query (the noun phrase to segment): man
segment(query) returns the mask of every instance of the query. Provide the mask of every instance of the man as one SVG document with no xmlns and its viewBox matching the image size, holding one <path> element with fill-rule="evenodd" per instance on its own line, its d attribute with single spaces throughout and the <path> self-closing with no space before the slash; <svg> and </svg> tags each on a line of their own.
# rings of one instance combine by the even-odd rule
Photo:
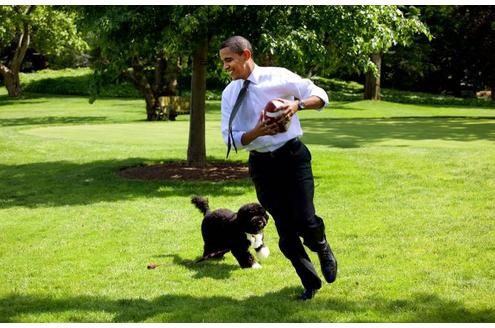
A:
<svg viewBox="0 0 495 328">
<path fill-rule="evenodd" d="M 304 300 L 312 299 L 323 284 L 306 252 L 300 237 L 304 239 L 304 245 L 318 254 L 323 275 L 328 283 L 335 281 L 337 272 L 337 262 L 325 237 L 325 227 L 322 219 L 316 215 L 313 202 L 314 186 L 311 164 L 311 154 L 299 138 L 303 133 L 296 113 L 302 110 L 323 108 L 328 102 L 328 96 L 324 90 L 316 86 L 308 79 L 303 79 L 285 68 L 271 67 L 261 67 L 256 65 L 252 57 L 252 48 L 248 40 L 240 36 L 233 36 L 222 43 L 219 52 L 225 70 L 230 73 L 233 81 L 224 89 L 222 96 L 222 134 L 226 144 L 236 149 L 245 149 L 249 151 L 249 171 L 254 184 L 259 202 L 267 209 L 274 219 L 279 236 L 279 246 L 283 254 L 290 260 L 302 282 L 305 291 L 298 298 Z M 276 122 L 268 124 L 260 118 L 267 102 L 280 97 L 284 104 L 284 113 Z M 285 133 L 279 128 L 291 119 L 291 124 Z"/>
</svg>

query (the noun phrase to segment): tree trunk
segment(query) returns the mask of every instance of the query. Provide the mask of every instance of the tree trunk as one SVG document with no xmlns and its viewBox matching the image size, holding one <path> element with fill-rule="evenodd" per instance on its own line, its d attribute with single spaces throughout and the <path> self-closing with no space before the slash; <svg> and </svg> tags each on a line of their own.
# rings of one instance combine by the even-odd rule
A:
<svg viewBox="0 0 495 328">
<path fill-rule="evenodd" d="M 144 73 L 144 67 L 140 64 L 138 59 L 134 59 L 132 66 L 132 71 L 125 71 L 124 75 L 143 95 L 145 99 L 146 105 L 147 120 L 152 121 L 167 120 L 168 118 L 166 112 L 160 103 L 158 98 L 149 82 Z"/>
<path fill-rule="evenodd" d="M 192 166 L 200 166 L 202 167 L 206 165 L 205 132 L 205 104 L 206 82 L 206 72 L 208 45 L 208 40 L 204 39 L 200 44 L 194 54 L 192 67 L 191 90 L 191 108 L 190 119 L 189 140 L 187 158 L 188 164 Z"/>
<path fill-rule="evenodd" d="M 10 63 L 8 64 L 10 67 L 0 63 L 0 73 L 4 78 L 9 97 L 18 97 L 22 96 L 22 92 L 19 75 L 24 58 L 30 42 L 30 35 L 31 29 L 29 24 L 26 19 L 23 24 L 16 49 L 13 57 Z M 35 6 L 28 6 L 23 15 L 28 15 L 34 10 Z"/>
<path fill-rule="evenodd" d="M 180 68 L 178 64 L 179 59 L 175 58 L 173 59 L 167 58 L 163 58 L 162 74 L 161 89 L 160 96 L 176 96 L 178 92 L 177 93 L 178 80 L 180 73 Z M 166 110 L 169 120 L 175 121 L 177 114 L 177 108 L 171 103 Z"/>
<path fill-rule="evenodd" d="M 22 91 L 20 83 L 19 72 L 12 72 L 11 70 L 5 69 L 7 70 L 1 69 L 0 70 L 4 79 L 5 86 L 8 92 L 8 96 L 11 97 L 18 97 L 22 96 Z"/>
<path fill-rule="evenodd" d="M 179 58 L 175 58 L 172 60 L 168 59 L 164 72 L 165 81 L 164 86 L 164 96 L 176 96 L 178 93 L 178 81 L 181 71 L 179 64 Z"/>
<path fill-rule="evenodd" d="M 373 100 L 380 100 L 381 96 L 380 95 L 381 90 L 380 86 L 381 72 L 381 54 L 373 54 L 371 57 L 372 62 L 374 63 L 377 69 L 377 75 L 375 76 L 373 72 L 367 72 L 365 78 L 365 82 L 364 99 Z"/>
<path fill-rule="evenodd" d="M 164 74 L 167 64 L 163 51 L 160 51 L 156 58 L 154 74 L 154 79 L 153 90 L 155 94 L 162 96 L 165 96 L 163 88 L 164 89 L 163 85 L 164 83 L 163 78 Z"/>
<path fill-rule="evenodd" d="M 143 94 L 145 98 L 146 105 L 147 119 L 149 121 L 154 121 L 167 120 L 164 109 L 161 105 L 159 101 L 157 96 L 156 96 L 147 80 L 142 77 L 137 79 L 140 82 L 139 89 Z"/>
</svg>

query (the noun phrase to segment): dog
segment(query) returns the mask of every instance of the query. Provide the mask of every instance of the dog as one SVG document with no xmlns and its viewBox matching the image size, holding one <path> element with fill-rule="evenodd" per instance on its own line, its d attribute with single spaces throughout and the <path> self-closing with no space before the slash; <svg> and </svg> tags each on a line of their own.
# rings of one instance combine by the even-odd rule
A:
<svg viewBox="0 0 495 328">
<path fill-rule="evenodd" d="M 210 210 L 208 200 L 200 196 L 193 196 L 190 201 L 201 211 L 204 216 L 201 226 L 201 230 L 204 243 L 203 255 L 197 262 L 215 258 L 221 258 L 230 251 L 236 259 L 242 268 L 261 268 L 261 266 L 250 252 L 248 247 L 254 247 L 258 259 L 266 259 L 269 255 L 269 248 L 264 244 L 263 237 L 263 230 L 268 223 L 269 217 L 265 209 L 259 203 L 251 203 L 244 205 L 236 212 L 226 209 Z"/>
</svg>

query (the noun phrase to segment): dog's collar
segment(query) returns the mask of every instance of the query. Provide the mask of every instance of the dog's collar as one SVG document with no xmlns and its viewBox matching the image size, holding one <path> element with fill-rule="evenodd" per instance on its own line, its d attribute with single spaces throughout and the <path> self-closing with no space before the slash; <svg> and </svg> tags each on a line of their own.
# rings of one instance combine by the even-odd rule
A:
<svg viewBox="0 0 495 328">
<path fill-rule="evenodd" d="M 255 234 L 247 233 L 247 232 L 245 233 L 248 240 L 253 248 L 257 248 L 263 245 L 263 234 L 261 233 Z"/>
</svg>

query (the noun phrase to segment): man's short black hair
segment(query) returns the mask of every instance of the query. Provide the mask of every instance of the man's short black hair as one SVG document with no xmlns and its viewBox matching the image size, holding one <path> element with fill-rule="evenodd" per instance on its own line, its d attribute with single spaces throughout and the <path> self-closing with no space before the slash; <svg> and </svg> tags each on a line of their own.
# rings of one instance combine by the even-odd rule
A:
<svg viewBox="0 0 495 328">
<path fill-rule="evenodd" d="M 252 54 L 252 47 L 249 41 L 245 38 L 241 36 L 233 36 L 222 42 L 219 48 L 219 50 L 227 47 L 234 52 L 240 55 L 243 53 L 244 49 L 248 49 Z"/>
</svg>

